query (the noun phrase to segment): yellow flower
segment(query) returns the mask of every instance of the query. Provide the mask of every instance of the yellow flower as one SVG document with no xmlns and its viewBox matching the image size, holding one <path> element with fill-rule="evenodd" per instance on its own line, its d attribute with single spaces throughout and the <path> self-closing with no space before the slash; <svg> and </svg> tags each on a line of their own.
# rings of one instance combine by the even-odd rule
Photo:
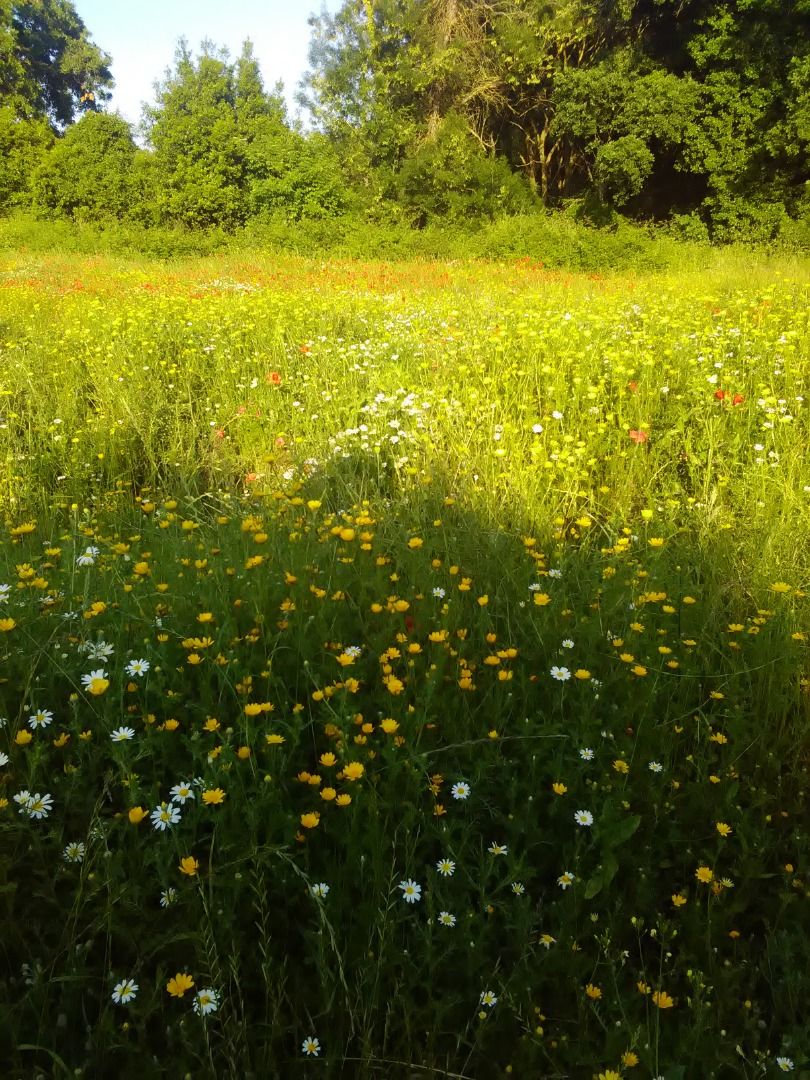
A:
<svg viewBox="0 0 810 1080">
<path fill-rule="evenodd" d="M 642 665 L 635 665 L 631 670 L 633 674 L 639 677 L 647 676 L 647 668 Z"/>
<path fill-rule="evenodd" d="M 19 729 L 16 734 L 14 741 L 16 745 L 21 746 L 28 745 L 32 740 L 33 736 L 31 732 L 24 729 Z"/>
<path fill-rule="evenodd" d="M 17 626 L 16 621 L 12 618 L 4 618 L 0 620 L 0 632 L 9 632 Z"/>
<path fill-rule="evenodd" d="M 199 864 L 197 860 L 192 856 L 182 857 L 178 868 L 183 874 L 191 877 L 197 875 Z"/>
<path fill-rule="evenodd" d="M 237 757 L 241 760 L 245 760 L 249 759 L 251 755 L 251 751 L 250 747 L 243 745 L 237 749 Z"/>
<path fill-rule="evenodd" d="M 609 1069 L 605 1071 L 598 1074 L 598 1080 L 621 1080 L 620 1073 L 614 1070 Z"/>
<path fill-rule="evenodd" d="M 338 795 L 335 801 L 337 806 L 344 807 L 350 805 L 352 798 L 348 793 L 343 793 Z"/>
<path fill-rule="evenodd" d="M 399 695 L 404 689 L 404 683 L 392 674 L 387 676 L 383 679 L 383 683 L 391 694 L 395 696 Z"/>
<path fill-rule="evenodd" d="M 179 721 L 174 718 L 168 718 L 163 725 L 163 729 L 167 731 L 172 732 L 179 728 Z"/>
<path fill-rule="evenodd" d="M 167 983 L 166 990 L 171 996 L 179 998 L 184 996 L 184 994 L 194 986 L 194 981 L 192 977 L 185 973 L 178 973 Z"/>
<path fill-rule="evenodd" d="M 362 776 L 365 770 L 363 764 L 355 761 L 347 764 L 343 769 L 343 778 L 350 781 L 356 781 Z"/>
<path fill-rule="evenodd" d="M 629 773 L 629 766 L 627 762 L 623 759 L 617 759 L 612 762 L 612 766 L 614 770 L 620 773 L 625 774 Z"/>
<path fill-rule="evenodd" d="M 677 894 L 672 894 L 671 899 L 672 904 L 677 908 L 683 906 L 687 903 L 687 897 L 681 893 L 675 893 Z"/>
<path fill-rule="evenodd" d="M 588 983 L 585 988 L 585 993 L 590 999 L 596 1001 L 602 998 L 603 994 L 601 988 L 594 984 Z"/>
<path fill-rule="evenodd" d="M 323 787 L 320 792 L 320 797 L 325 801 L 331 801 L 335 799 L 337 793 L 335 788 L 331 787 Z"/>
<path fill-rule="evenodd" d="M 717 831 L 721 837 L 726 837 L 730 835 L 733 831 L 731 827 L 727 823 L 721 822 L 716 822 L 715 826 Z"/>
<path fill-rule="evenodd" d="M 663 991 L 657 991 L 652 994 L 652 1002 L 660 1009 L 666 1009 L 674 1007 L 674 999 L 667 993 Z"/>
<path fill-rule="evenodd" d="M 261 714 L 263 710 L 262 703 L 249 703 L 244 706 L 244 711 L 246 716 L 253 717 Z"/>
<path fill-rule="evenodd" d="M 109 687 L 110 683 L 108 679 L 104 678 L 96 677 L 91 679 L 87 686 L 87 689 L 90 694 L 94 696 L 100 696 L 104 694 Z"/>
<path fill-rule="evenodd" d="M 665 542 L 663 538 L 657 537 L 653 537 L 655 538 L 650 538 L 648 542 L 650 547 L 657 549 L 663 548 Z"/>
<path fill-rule="evenodd" d="M 305 813 L 300 816 L 300 822 L 303 827 L 308 829 L 312 829 L 318 826 L 320 819 L 320 813 L 312 811 Z"/>
<path fill-rule="evenodd" d="M 573 674 L 576 679 L 583 681 L 591 679 L 591 672 L 586 669 L 578 668 L 580 669 L 575 670 Z"/>
<path fill-rule="evenodd" d="M 770 589 L 772 592 L 784 594 L 790 592 L 792 588 L 789 584 L 783 581 L 778 581 L 771 584 Z"/>
<path fill-rule="evenodd" d="M 397 721 L 391 718 L 386 718 L 380 723 L 380 727 L 385 734 L 394 734 L 398 729 L 400 725 Z"/>
<path fill-rule="evenodd" d="M 10 529 L 10 535 L 13 537 L 29 534 L 35 530 L 36 526 L 36 522 L 26 522 Z"/>
<path fill-rule="evenodd" d="M 203 791 L 202 796 L 202 801 L 207 805 L 219 805 L 223 803 L 225 799 L 225 791 L 218 787 L 216 788 Z"/>
<path fill-rule="evenodd" d="M 273 733 L 265 735 L 265 740 L 267 745 L 282 745 L 285 741 L 285 737 L 279 734 Z"/>
<path fill-rule="evenodd" d="M 137 576 L 148 576 L 151 572 L 149 565 L 146 561 L 138 561 L 133 567 L 133 573 Z"/>
<path fill-rule="evenodd" d="M 639 1056 L 634 1051 L 627 1051 L 622 1056 L 621 1062 L 626 1067 L 630 1068 L 639 1064 Z"/>
<path fill-rule="evenodd" d="M 70 740 L 70 735 L 66 732 L 62 732 L 58 737 L 52 740 L 52 745 L 57 748 L 65 747 Z"/>
<path fill-rule="evenodd" d="M 214 621 L 213 613 L 209 612 L 203 612 L 197 615 L 197 621 L 202 624 L 210 623 Z"/>
<path fill-rule="evenodd" d="M 212 717 L 208 717 L 203 725 L 203 729 L 210 732 L 213 732 L 219 729 L 220 725 L 220 721 L 217 719 Z"/>
<path fill-rule="evenodd" d="M 325 767 L 333 767 L 336 763 L 337 759 L 334 753 L 328 752 L 322 754 L 319 759 L 319 763 Z"/>
<path fill-rule="evenodd" d="M 552 786 L 553 792 L 558 795 L 563 795 L 567 793 L 567 787 L 564 783 L 560 782 L 554 782 Z"/>
<path fill-rule="evenodd" d="M 408 546 L 411 550 L 420 549 L 423 545 L 423 540 L 418 537 L 411 537 L 408 542 Z"/>
<path fill-rule="evenodd" d="M 551 601 L 551 597 L 547 594 L 540 592 L 535 592 L 533 596 L 533 601 L 535 605 L 540 607 L 548 605 Z"/>
<path fill-rule="evenodd" d="M 699 882 L 706 884 L 710 883 L 713 879 L 713 871 L 708 867 L 704 866 L 700 866 L 696 869 L 695 876 Z"/>
<path fill-rule="evenodd" d="M 147 815 L 147 810 L 140 806 L 136 806 L 129 809 L 128 814 L 128 819 L 131 824 L 138 825 Z"/>
<path fill-rule="evenodd" d="M 489 602 L 489 598 L 487 594 L 485 594 L 477 598 L 478 605 L 482 607 L 487 606 Z"/>
</svg>

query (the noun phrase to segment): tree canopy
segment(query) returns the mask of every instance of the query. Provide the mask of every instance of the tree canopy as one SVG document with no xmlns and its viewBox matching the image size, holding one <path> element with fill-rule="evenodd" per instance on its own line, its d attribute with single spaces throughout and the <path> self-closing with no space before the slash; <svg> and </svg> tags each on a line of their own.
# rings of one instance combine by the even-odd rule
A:
<svg viewBox="0 0 810 1080">
<path fill-rule="evenodd" d="M 110 58 L 96 46 L 70 0 L 0 0 L 0 209 L 33 203 L 42 213 L 127 215 L 156 223 L 235 228 L 256 217 L 296 220 L 352 213 L 422 226 L 433 220 L 480 220 L 547 207 L 569 207 L 592 221 L 616 221 L 618 216 L 674 224 L 687 234 L 726 238 L 775 236 L 789 218 L 810 217 L 810 0 L 344 0 L 335 12 L 311 16 L 310 66 L 299 95 L 315 126 L 307 133 L 289 122 L 279 87 L 267 92 L 249 40 L 235 60 L 209 41 L 195 54 L 184 40 L 144 116 L 148 149 L 138 151 L 123 124 L 74 123 L 81 115 L 103 109 L 111 85 Z M 68 189 L 80 163 L 93 184 L 110 185 L 111 199 L 87 202 Z M 128 176 L 113 178 L 115 162 Z"/>
<path fill-rule="evenodd" d="M 109 67 L 112 59 L 94 44 L 84 23 L 69 0 L 0 0 L 0 97 L 4 104 L 13 106 L 19 115 L 26 118 L 45 117 L 58 129 L 71 123 L 81 111 L 99 109 L 108 99 L 113 80 Z"/>
</svg>

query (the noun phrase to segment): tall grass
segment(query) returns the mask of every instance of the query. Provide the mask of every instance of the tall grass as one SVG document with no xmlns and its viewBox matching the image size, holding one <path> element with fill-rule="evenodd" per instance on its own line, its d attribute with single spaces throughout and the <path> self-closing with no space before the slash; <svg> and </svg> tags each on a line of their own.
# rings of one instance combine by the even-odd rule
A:
<svg viewBox="0 0 810 1080">
<path fill-rule="evenodd" d="M 789 260 L 744 268 L 733 251 L 712 256 L 707 267 L 599 276 L 551 270 L 536 260 L 379 263 L 241 252 L 171 263 L 27 251 L 0 258 L 0 484 L 6 531 L 0 554 L 0 901 L 4 918 L 0 972 L 0 1057 L 9 1076 L 501 1077 L 764 1076 L 806 1069 L 807 927 L 808 580 L 810 576 L 807 265 Z"/>
</svg>

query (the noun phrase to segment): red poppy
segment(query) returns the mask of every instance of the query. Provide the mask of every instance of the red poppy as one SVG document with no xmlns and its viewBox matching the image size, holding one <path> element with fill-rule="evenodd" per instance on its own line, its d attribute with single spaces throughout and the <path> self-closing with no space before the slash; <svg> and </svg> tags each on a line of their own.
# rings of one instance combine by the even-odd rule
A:
<svg viewBox="0 0 810 1080">
<path fill-rule="evenodd" d="M 736 406 L 742 404 L 745 400 L 744 395 L 739 393 L 735 393 L 732 400 L 732 405 Z"/>
<path fill-rule="evenodd" d="M 281 385 L 282 380 L 280 374 L 276 371 L 271 371 L 266 375 L 266 379 L 267 383 L 277 386 Z"/>
<path fill-rule="evenodd" d="M 638 384 L 636 380 L 632 380 L 628 382 L 627 386 L 630 391 L 634 393 L 638 391 Z"/>
<path fill-rule="evenodd" d="M 723 401 L 726 397 L 726 393 L 723 389 L 718 389 L 714 394 L 714 398 L 719 401 Z"/>
<path fill-rule="evenodd" d="M 647 432 L 639 430 L 630 430 L 628 433 L 630 439 L 639 446 L 644 443 L 649 439 L 649 435 Z"/>
</svg>

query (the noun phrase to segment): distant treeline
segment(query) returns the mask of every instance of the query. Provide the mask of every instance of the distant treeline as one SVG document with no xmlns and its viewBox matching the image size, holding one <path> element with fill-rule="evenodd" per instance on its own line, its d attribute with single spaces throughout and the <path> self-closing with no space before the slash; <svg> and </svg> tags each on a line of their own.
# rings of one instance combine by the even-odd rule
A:
<svg viewBox="0 0 810 1080">
<path fill-rule="evenodd" d="M 256 222 L 292 223 L 348 219 L 408 227 L 488 221 L 560 206 L 591 224 L 615 224 L 623 218 L 667 224 L 668 230 L 692 239 L 759 240 L 810 235 L 810 0 L 345 0 L 336 14 L 312 17 L 311 64 L 299 97 L 312 119 L 313 131 L 290 124 L 279 87 L 267 91 L 249 41 L 235 60 L 207 41 L 195 55 L 183 41 L 136 133 L 120 116 L 107 113 L 112 60 L 96 46 L 70 0 L 0 0 L 0 212 L 23 211 L 87 223 L 234 230 Z"/>
</svg>

